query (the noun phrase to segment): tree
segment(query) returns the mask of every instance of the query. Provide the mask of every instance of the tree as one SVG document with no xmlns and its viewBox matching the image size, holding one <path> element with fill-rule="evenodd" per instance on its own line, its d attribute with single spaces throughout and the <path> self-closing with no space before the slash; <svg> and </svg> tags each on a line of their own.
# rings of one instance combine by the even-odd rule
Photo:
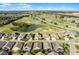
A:
<svg viewBox="0 0 79 59">
<path fill-rule="evenodd" d="M 45 20 L 45 18 L 42 18 L 42 20 Z"/>
<path fill-rule="evenodd" d="M 55 25 L 58 25 L 57 22 L 54 22 Z"/>
<path fill-rule="evenodd" d="M 67 24 L 66 27 L 69 27 Z"/>
</svg>

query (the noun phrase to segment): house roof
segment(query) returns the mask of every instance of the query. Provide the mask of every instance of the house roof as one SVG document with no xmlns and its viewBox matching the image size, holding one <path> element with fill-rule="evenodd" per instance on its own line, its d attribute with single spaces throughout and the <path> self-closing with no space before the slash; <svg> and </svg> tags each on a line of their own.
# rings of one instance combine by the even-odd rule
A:
<svg viewBox="0 0 79 59">
<path fill-rule="evenodd" d="M 36 41 L 35 43 L 34 41 L 33 49 L 42 49 L 42 42 Z"/>
<path fill-rule="evenodd" d="M 24 42 L 17 42 L 16 44 L 16 48 L 17 46 L 20 50 L 22 48 L 24 44 L 22 43 Z"/>
<path fill-rule="evenodd" d="M 13 41 L 9 41 L 7 45 L 5 46 L 8 47 L 11 49 L 14 45 L 16 43 Z"/>
<path fill-rule="evenodd" d="M 8 42 L 5 41 L 0 41 L 0 48 L 1 48 Z"/>
<path fill-rule="evenodd" d="M 37 33 L 36 32 L 35 37 L 40 38 L 41 38 L 41 35 Z"/>
<path fill-rule="evenodd" d="M 13 37 L 19 38 L 17 37 L 21 34 L 17 33 L 13 33 L 12 36 Z"/>
<path fill-rule="evenodd" d="M 50 38 L 56 38 L 58 36 L 54 34 L 50 34 Z"/>
<path fill-rule="evenodd" d="M 56 34 L 60 37 L 63 37 L 64 36 L 64 32 L 60 32 Z"/>
<path fill-rule="evenodd" d="M 49 34 L 42 34 L 42 37 L 45 38 L 50 38 Z"/>
<path fill-rule="evenodd" d="M 33 37 L 32 36 L 31 34 L 27 34 L 26 37 L 27 38 L 29 39 Z"/>
<path fill-rule="evenodd" d="M 52 47 L 51 43 L 47 41 L 43 41 L 43 49 L 52 49 Z"/>
<path fill-rule="evenodd" d="M 25 35 L 27 35 L 22 33 L 17 37 L 20 38 L 24 38 Z"/>
<path fill-rule="evenodd" d="M 25 46 L 29 47 L 31 50 L 33 42 L 31 41 L 29 41 L 25 43 Z"/>
<path fill-rule="evenodd" d="M 63 43 L 60 43 L 57 42 L 53 43 L 54 50 L 57 51 L 58 48 L 63 48 Z"/>
</svg>

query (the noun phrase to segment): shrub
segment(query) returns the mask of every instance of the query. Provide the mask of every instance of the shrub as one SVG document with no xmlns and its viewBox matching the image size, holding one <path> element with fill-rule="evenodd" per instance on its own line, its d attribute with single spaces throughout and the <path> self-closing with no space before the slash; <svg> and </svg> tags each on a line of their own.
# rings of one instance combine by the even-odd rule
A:
<svg viewBox="0 0 79 59">
<path fill-rule="evenodd" d="M 9 50 L 9 53 L 7 54 L 12 55 L 12 50 Z"/>
<path fill-rule="evenodd" d="M 63 44 L 64 50 L 64 54 L 69 55 L 70 54 L 69 45 L 66 43 Z"/>
<path fill-rule="evenodd" d="M 30 53 L 34 55 L 39 52 L 41 51 L 38 49 L 34 50 L 31 50 Z"/>
<path fill-rule="evenodd" d="M 59 37 L 59 40 L 64 40 L 64 37 Z"/>
<path fill-rule="evenodd" d="M 46 54 L 46 55 L 50 52 L 46 49 L 41 51 L 43 52 L 42 53 Z"/>
<path fill-rule="evenodd" d="M 78 50 L 79 49 L 79 45 L 76 44 L 75 46 Z"/>
<path fill-rule="evenodd" d="M 18 52 L 21 56 L 22 55 L 27 51 L 22 50 L 18 50 Z"/>
<path fill-rule="evenodd" d="M 11 27 L 10 29 L 14 31 L 16 31 L 20 28 L 17 26 L 15 27 Z"/>
<path fill-rule="evenodd" d="M 58 23 L 56 22 L 53 23 L 56 25 L 58 25 Z"/>
<path fill-rule="evenodd" d="M 23 38 L 20 40 L 25 41 L 29 40 L 30 39 Z"/>
<path fill-rule="evenodd" d="M 67 24 L 66 27 L 69 27 Z"/>
</svg>

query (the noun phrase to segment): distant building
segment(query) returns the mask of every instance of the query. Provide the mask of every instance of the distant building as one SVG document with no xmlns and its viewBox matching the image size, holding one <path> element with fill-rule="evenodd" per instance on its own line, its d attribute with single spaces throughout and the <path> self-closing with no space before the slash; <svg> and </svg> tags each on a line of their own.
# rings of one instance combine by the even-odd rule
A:
<svg viewBox="0 0 79 59">
<path fill-rule="evenodd" d="M 77 24 L 79 22 L 79 18 L 71 17 L 69 17 L 65 16 L 64 19 L 66 21 L 71 21 L 69 22 L 75 21 Z"/>
</svg>

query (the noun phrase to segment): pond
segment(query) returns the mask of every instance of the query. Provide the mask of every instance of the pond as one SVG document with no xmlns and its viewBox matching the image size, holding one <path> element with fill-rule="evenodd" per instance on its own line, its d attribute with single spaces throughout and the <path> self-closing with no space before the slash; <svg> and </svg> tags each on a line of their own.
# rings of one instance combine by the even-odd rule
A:
<svg viewBox="0 0 79 59">
<path fill-rule="evenodd" d="M 40 25 L 32 25 L 28 27 L 23 27 L 18 30 L 18 31 L 23 32 L 29 32 L 37 29 L 38 28 L 43 27 Z"/>
</svg>

